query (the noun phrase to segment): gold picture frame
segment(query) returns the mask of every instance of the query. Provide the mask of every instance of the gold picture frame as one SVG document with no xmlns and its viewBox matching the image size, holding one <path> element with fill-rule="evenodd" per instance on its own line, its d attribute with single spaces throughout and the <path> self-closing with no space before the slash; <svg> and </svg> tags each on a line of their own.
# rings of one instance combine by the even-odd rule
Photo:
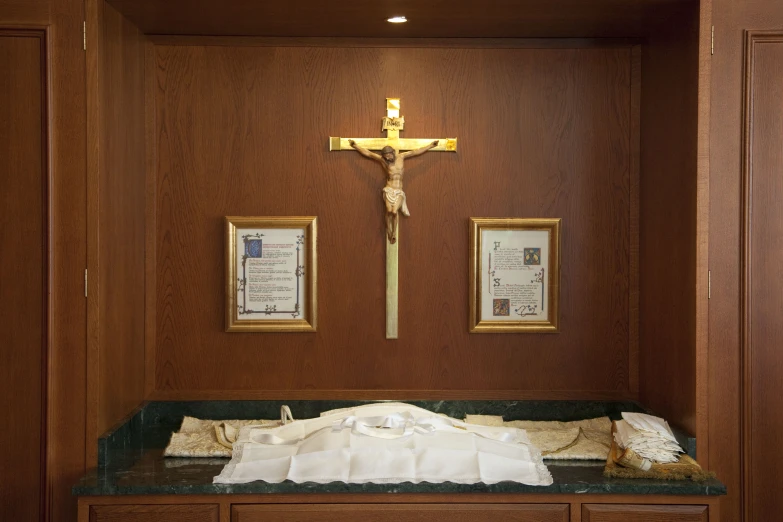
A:
<svg viewBox="0 0 783 522">
<path fill-rule="evenodd" d="M 469 322 L 471 333 L 557 333 L 559 329 L 560 241 L 561 218 L 470 218 L 470 290 Z"/>
<path fill-rule="evenodd" d="M 225 271 L 226 279 L 225 312 L 225 328 L 227 332 L 315 332 L 317 325 L 317 218 L 313 216 L 295 217 L 247 217 L 227 216 L 225 220 Z"/>
</svg>

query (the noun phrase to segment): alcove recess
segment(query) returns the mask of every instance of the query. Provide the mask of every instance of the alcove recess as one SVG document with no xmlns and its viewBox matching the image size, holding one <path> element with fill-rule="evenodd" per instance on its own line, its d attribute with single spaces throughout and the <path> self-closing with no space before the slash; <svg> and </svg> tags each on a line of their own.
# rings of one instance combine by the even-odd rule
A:
<svg viewBox="0 0 783 522">
<path fill-rule="evenodd" d="M 702 464 L 706 464 L 706 270 L 707 146 L 711 7 L 709 1 L 648 0 L 458 1 L 341 3 L 300 0 L 265 2 L 246 0 L 87 0 L 89 255 L 90 282 L 88 439 L 93 440 L 145 400 L 271 399 L 636 399 L 697 437 Z M 223 216 L 266 216 L 318 215 L 318 331 L 312 334 L 224 333 Z M 468 217 L 562 217 L 562 261 L 560 334 L 468 334 Z M 400 340 L 387 342 L 384 335 L 384 252 L 380 169 L 355 153 L 328 153 L 328 136 L 379 136 L 386 97 L 400 97 L 408 137 L 458 136 L 458 154 L 429 154 L 411 161 L 405 174 L 411 217 L 401 223 L 400 278 Z M 406 14 L 408 24 L 391 25 L 386 18 Z"/>
</svg>

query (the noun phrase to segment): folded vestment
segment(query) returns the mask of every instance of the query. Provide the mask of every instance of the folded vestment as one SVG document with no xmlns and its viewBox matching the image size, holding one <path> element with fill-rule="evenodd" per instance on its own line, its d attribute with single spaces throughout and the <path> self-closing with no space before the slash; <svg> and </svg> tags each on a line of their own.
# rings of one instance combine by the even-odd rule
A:
<svg viewBox="0 0 783 522">
<path fill-rule="evenodd" d="M 556 421 L 530 421 L 524 420 L 504 421 L 502 416 L 474 415 L 466 415 L 466 422 L 483 425 L 512 427 L 524 429 L 531 442 L 541 451 L 545 460 L 605 460 L 609 452 L 612 441 L 612 423 L 609 417 L 604 417 L 575 421 L 564 422 Z"/>
<path fill-rule="evenodd" d="M 293 481 L 325 483 L 339 481 L 350 483 L 450 482 L 466 484 L 483 482 L 489 484 L 504 481 L 513 481 L 533 485 L 551 485 L 552 479 L 537 448 L 531 444 L 524 431 L 514 428 L 479 426 L 442 416 L 420 408 L 400 403 L 385 403 L 368 405 L 329 412 L 318 418 L 295 421 L 276 428 L 242 427 L 233 448 L 232 460 L 215 479 L 214 483 L 242 483 L 260 480 L 271 482 Z"/>
<path fill-rule="evenodd" d="M 180 431 L 173 433 L 164 453 L 164 457 L 231 457 L 232 449 L 232 444 L 236 439 L 240 427 L 249 425 L 275 427 L 281 425 L 280 420 L 203 420 L 186 416 L 183 420 Z"/>
</svg>

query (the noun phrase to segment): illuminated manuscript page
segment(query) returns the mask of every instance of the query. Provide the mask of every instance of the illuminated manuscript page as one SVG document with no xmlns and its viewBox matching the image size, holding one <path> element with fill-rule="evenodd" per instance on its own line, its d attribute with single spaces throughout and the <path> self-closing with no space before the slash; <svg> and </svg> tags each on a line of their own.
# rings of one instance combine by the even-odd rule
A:
<svg viewBox="0 0 783 522">
<path fill-rule="evenodd" d="M 482 280 L 481 321 L 542 321 L 547 319 L 549 266 L 549 230 L 489 230 L 483 229 L 481 239 L 483 256 L 480 273 Z"/>
</svg>

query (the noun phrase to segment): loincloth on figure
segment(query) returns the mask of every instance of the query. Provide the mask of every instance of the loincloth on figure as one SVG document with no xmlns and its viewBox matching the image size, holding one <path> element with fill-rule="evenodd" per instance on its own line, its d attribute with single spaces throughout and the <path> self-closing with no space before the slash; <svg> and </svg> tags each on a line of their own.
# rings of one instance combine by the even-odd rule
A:
<svg viewBox="0 0 783 522">
<path fill-rule="evenodd" d="M 406 201 L 406 196 L 403 190 L 390 187 L 383 187 L 383 192 L 382 196 L 384 201 L 390 204 L 393 209 L 400 209 L 404 216 L 410 216 Z"/>
</svg>

